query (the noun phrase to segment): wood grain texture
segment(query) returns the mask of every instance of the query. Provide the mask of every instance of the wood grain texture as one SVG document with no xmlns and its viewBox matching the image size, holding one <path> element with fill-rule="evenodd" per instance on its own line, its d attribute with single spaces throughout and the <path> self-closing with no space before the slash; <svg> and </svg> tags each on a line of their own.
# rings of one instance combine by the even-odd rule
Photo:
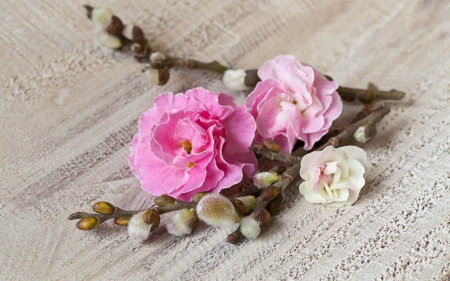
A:
<svg viewBox="0 0 450 281">
<path fill-rule="evenodd" d="M 295 186 L 289 191 L 283 211 L 257 240 L 247 241 L 237 246 L 224 243 L 227 231 L 201 225 L 189 237 L 175 238 L 158 229 L 145 244 L 131 241 L 124 230 L 107 223 L 93 232 L 79 232 L 67 217 L 72 211 L 89 209 L 94 201 L 106 200 L 125 208 L 140 208 L 152 205 L 152 198 L 142 190 L 127 166 L 128 144 L 136 131 L 139 115 L 152 105 L 153 96 L 166 91 L 179 92 L 200 85 L 217 92 L 226 90 L 217 75 L 198 71 L 174 71 L 168 84 L 161 87 L 147 86 L 140 72 L 141 66 L 129 56 L 101 47 L 92 23 L 85 18 L 81 1 L 22 1 L 0 0 L 0 85 L 0 173 L 2 197 L 0 201 L 0 280 L 358 280 L 448 280 L 450 272 L 450 116 L 450 2 L 443 0 L 391 1 L 383 0 L 353 1 L 349 0 L 215 1 L 200 0 L 116 1 L 89 4 L 106 4 L 125 21 L 138 24 L 144 29 L 154 48 L 174 55 L 207 61 L 214 60 L 239 68 L 255 68 L 278 54 L 293 54 L 335 78 L 342 85 L 361 87 L 372 81 L 383 89 L 398 88 L 408 93 L 405 100 L 392 105 L 392 112 L 381 122 L 376 139 L 366 147 L 372 166 L 365 188 L 355 206 L 337 209 L 308 204 L 299 194 Z M 359 106 L 352 104 L 345 107 L 354 113 Z"/>
</svg>

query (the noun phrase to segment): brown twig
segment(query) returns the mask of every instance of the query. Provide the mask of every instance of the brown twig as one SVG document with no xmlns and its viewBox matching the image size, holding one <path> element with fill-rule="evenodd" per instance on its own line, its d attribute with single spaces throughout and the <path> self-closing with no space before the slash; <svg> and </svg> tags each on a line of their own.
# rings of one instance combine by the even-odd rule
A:
<svg viewBox="0 0 450 281">
<path fill-rule="evenodd" d="M 266 148 L 262 145 L 254 145 L 249 148 L 249 149 L 271 160 L 277 160 L 291 165 L 296 163 L 300 161 L 301 157 L 296 156 L 287 154 L 282 152 L 275 152 Z"/>
<path fill-rule="evenodd" d="M 321 146 L 318 150 L 321 150 L 329 145 L 336 147 L 341 146 L 352 139 L 355 132 L 358 128 L 367 125 L 375 124 L 379 122 L 382 118 L 390 112 L 390 107 L 388 104 L 380 103 L 373 106 L 372 113 L 357 122 L 352 124 L 347 127 L 340 133 L 336 136 L 329 139 L 325 144 Z"/>
<path fill-rule="evenodd" d="M 344 101 L 353 101 L 356 99 L 363 103 L 371 103 L 377 100 L 400 100 L 405 97 L 405 93 L 397 90 L 393 89 L 389 91 L 385 91 L 379 90 L 373 83 L 369 83 L 368 89 L 361 89 L 344 87 L 340 86 L 337 90 L 338 93 Z"/>
<path fill-rule="evenodd" d="M 175 204 L 169 206 L 157 207 L 140 210 L 123 210 L 115 206 L 114 212 L 111 214 L 101 214 L 97 213 L 77 212 L 73 213 L 67 218 L 70 220 L 80 219 L 84 218 L 91 217 L 97 218 L 100 222 L 103 222 L 110 219 L 131 216 L 143 211 L 151 209 L 156 209 L 160 215 L 161 214 L 183 209 L 187 208 L 188 209 L 196 207 L 197 203 L 193 202 L 185 202 L 177 200 Z"/>
</svg>

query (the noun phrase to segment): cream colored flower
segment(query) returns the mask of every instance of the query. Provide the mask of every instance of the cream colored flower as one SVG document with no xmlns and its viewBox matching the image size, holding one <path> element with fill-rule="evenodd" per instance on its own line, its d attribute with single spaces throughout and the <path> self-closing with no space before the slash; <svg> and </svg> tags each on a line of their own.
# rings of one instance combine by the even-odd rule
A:
<svg viewBox="0 0 450 281">
<path fill-rule="evenodd" d="M 364 174 L 368 171 L 369 167 L 366 152 L 361 148 L 354 146 L 348 146 L 337 148 L 329 146 L 322 151 L 315 151 L 310 153 L 303 157 L 301 164 L 300 175 L 305 181 L 300 186 L 300 193 L 304 196 L 307 201 L 314 203 L 321 203 L 330 206 L 334 206 L 338 207 L 353 204 L 357 199 L 360 191 L 365 184 Z"/>
</svg>

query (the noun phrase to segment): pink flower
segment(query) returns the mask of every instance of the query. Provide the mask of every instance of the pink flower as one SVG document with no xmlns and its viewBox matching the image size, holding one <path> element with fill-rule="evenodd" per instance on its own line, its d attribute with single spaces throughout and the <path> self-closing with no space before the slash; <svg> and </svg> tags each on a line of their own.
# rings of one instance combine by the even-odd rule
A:
<svg viewBox="0 0 450 281">
<path fill-rule="evenodd" d="M 357 199 L 362 188 L 365 184 L 364 174 L 368 172 L 369 168 L 366 152 L 361 148 L 354 146 L 346 146 L 338 148 L 328 146 L 322 151 L 315 151 L 308 154 L 303 157 L 301 163 L 300 176 L 305 180 L 299 187 L 301 193 L 307 201 L 314 203 L 321 203 L 330 206 L 340 206 L 353 204 Z"/>
<path fill-rule="evenodd" d="M 188 90 L 185 94 L 164 93 L 154 99 L 154 107 L 145 112 L 140 118 L 139 131 L 133 138 L 129 160 L 132 172 L 139 178 L 143 189 L 154 195 L 161 195 L 166 194 L 181 200 L 189 201 L 197 192 L 212 192 L 216 193 L 241 181 L 244 172 L 251 177 L 255 172 L 257 162 L 254 153 L 248 150 L 254 137 L 256 126 L 253 117 L 246 111 L 245 106 L 236 107 L 231 96 L 223 93 L 217 95 L 202 88 Z"/>
<path fill-rule="evenodd" d="M 255 117 L 257 126 L 257 135 L 255 139 L 257 143 L 264 139 L 273 140 L 280 144 L 283 152 L 290 153 L 297 139 L 305 142 L 304 149 L 311 149 L 315 142 L 325 135 L 334 120 L 342 113 L 342 103 L 336 91 L 338 84 L 328 80 L 320 73 L 309 65 L 300 63 L 294 56 L 287 55 L 278 57 L 265 63 L 257 72 L 261 80 L 247 98 L 245 103 L 250 113 Z"/>
</svg>

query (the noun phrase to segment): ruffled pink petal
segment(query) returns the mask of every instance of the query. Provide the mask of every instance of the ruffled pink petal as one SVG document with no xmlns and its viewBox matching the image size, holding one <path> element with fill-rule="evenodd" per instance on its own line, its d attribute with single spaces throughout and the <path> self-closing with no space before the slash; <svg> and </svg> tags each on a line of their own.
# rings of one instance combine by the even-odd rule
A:
<svg viewBox="0 0 450 281">
<path fill-rule="evenodd" d="M 179 169 L 167 165 L 150 151 L 148 144 L 152 136 L 146 136 L 142 140 L 136 147 L 135 168 L 137 169 L 142 188 L 155 195 L 160 195 L 169 193 L 173 190 L 177 189 L 188 181 L 189 177 L 186 169 Z"/>
<path fill-rule="evenodd" d="M 219 96 L 214 93 L 206 90 L 203 88 L 199 87 L 186 91 L 186 95 L 193 98 L 204 105 L 207 111 L 211 113 L 211 117 L 216 119 L 221 120 L 225 118 L 234 111 L 234 107 L 227 105 L 221 105 L 219 102 Z M 225 98 L 222 96 L 222 101 Z"/>
<path fill-rule="evenodd" d="M 255 135 L 256 125 L 254 118 L 247 112 L 245 106 L 240 106 L 224 120 L 222 120 L 222 124 L 226 130 L 227 134 L 226 137 L 226 141 L 227 145 L 225 149 L 224 154 L 232 157 L 233 155 L 248 152 L 253 140 Z"/>
</svg>

